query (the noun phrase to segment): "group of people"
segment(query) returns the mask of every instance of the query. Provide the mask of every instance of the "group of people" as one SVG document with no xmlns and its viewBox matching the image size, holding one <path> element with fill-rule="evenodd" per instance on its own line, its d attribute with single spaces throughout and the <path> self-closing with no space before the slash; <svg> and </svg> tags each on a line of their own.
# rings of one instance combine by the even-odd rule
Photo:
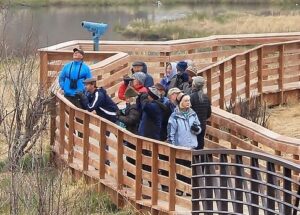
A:
<svg viewBox="0 0 300 215">
<path fill-rule="evenodd" d="M 204 146 L 204 140 L 206 121 L 211 116 L 211 105 L 207 95 L 202 91 L 205 84 L 205 80 L 202 76 L 197 76 L 197 71 L 192 61 L 184 61 L 167 63 L 164 76 L 159 83 L 154 83 L 153 77 L 147 70 L 147 65 L 143 62 L 134 62 L 132 65 L 131 74 L 124 77 L 118 91 L 118 97 L 125 102 L 126 106 L 122 109 L 110 98 L 103 87 L 98 87 L 96 83 L 97 79 L 93 77 L 89 68 L 83 61 L 84 51 L 75 47 L 73 51 L 73 61 L 64 66 L 59 76 L 59 83 L 65 97 L 76 106 L 82 108 L 91 112 L 95 110 L 96 114 L 113 122 L 135 134 L 157 140 L 165 141 L 174 145 L 187 147 L 193 149 L 202 149 Z"/>
</svg>

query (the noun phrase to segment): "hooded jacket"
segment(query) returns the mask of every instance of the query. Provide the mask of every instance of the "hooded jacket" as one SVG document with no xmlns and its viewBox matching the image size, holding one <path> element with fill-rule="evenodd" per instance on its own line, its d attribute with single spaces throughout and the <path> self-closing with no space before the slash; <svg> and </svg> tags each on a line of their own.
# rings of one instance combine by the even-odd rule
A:
<svg viewBox="0 0 300 215">
<path fill-rule="evenodd" d="M 191 148 L 196 148 L 198 144 L 197 140 L 197 136 L 201 131 L 200 123 L 198 118 L 195 112 L 190 108 L 189 109 L 186 115 L 186 117 L 177 107 L 173 113 L 171 115 L 168 122 L 168 142 L 172 144 L 177 146 L 181 146 Z M 198 132 L 191 131 L 191 127 L 194 123 L 198 126 L 199 130 Z"/>
<path fill-rule="evenodd" d="M 142 95 L 138 97 L 137 101 L 138 109 L 141 113 L 141 119 L 138 130 L 138 135 L 158 140 L 160 140 L 161 136 L 161 132 L 160 134 L 162 124 L 163 112 L 164 111 L 163 106 L 159 101 L 155 100 L 151 101 L 147 99 L 148 95 L 149 94 L 142 94 Z"/>
<path fill-rule="evenodd" d="M 92 77 L 92 75 L 89 67 L 82 61 L 72 61 L 64 66 L 59 76 L 59 82 L 60 88 L 64 91 L 64 95 L 67 96 L 75 96 L 76 92 L 84 92 L 84 86 L 83 82 L 84 80 Z M 77 81 L 77 88 L 75 89 L 71 89 L 70 84 L 72 79 Z"/>
<path fill-rule="evenodd" d="M 172 69 L 170 74 L 169 75 L 165 75 L 160 82 L 165 88 L 167 92 L 169 90 L 169 86 L 173 77 L 176 76 L 177 73 L 176 64 L 175 62 L 171 62 L 170 64 Z"/>
<path fill-rule="evenodd" d="M 115 123 L 117 119 L 116 114 L 116 113 L 118 109 L 117 105 L 113 102 L 111 98 L 107 95 L 106 90 L 101 87 L 96 89 L 94 93 L 88 93 L 84 96 L 82 96 L 81 101 L 83 108 L 88 111 L 91 112 L 95 110 L 97 114 L 98 115 Z"/>
<path fill-rule="evenodd" d="M 150 87 L 154 85 L 154 81 L 153 78 L 148 72 L 146 63 L 143 62 L 143 67 L 141 72 L 145 73 L 146 75 L 146 79 L 144 85 L 146 87 Z"/>
<path fill-rule="evenodd" d="M 136 104 L 127 104 L 125 109 L 124 112 L 124 113 L 119 114 L 118 119 L 121 122 L 125 124 L 127 130 L 135 134 L 137 134 L 137 131 L 140 119 L 140 113 L 137 109 L 137 108 Z"/>
</svg>

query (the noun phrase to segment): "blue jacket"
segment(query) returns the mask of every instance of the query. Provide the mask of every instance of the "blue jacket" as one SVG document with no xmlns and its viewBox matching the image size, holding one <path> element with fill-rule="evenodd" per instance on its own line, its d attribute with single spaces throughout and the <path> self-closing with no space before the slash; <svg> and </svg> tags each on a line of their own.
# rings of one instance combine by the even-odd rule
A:
<svg viewBox="0 0 300 215">
<path fill-rule="evenodd" d="M 90 69 L 84 62 L 80 61 L 72 61 L 64 66 L 59 76 L 59 84 L 61 88 L 66 96 L 75 96 L 76 92 L 84 92 L 84 85 L 83 81 L 88 78 L 91 78 L 92 76 Z M 77 82 L 77 88 L 75 89 L 71 89 L 70 86 L 70 79 L 78 80 Z M 78 79 L 78 75 L 80 69 L 80 74 Z M 81 70 L 80 68 L 81 65 Z"/>
<path fill-rule="evenodd" d="M 141 112 L 142 114 L 140 124 L 138 130 L 138 135 L 158 140 L 160 140 L 161 136 L 160 130 L 161 131 L 163 113 L 162 104 L 158 101 L 150 101 L 147 99 L 141 99 L 141 104 L 136 104 L 141 107 Z M 139 102 L 137 99 L 137 103 Z"/>
<path fill-rule="evenodd" d="M 89 111 L 91 112 L 95 110 L 97 114 L 98 115 L 115 123 L 117 119 L 116 114 L 116 113 L 118 109 L 117 105 L 113 102 L 111 98 L 107 95 L 106 90 L 101 87 L 97 89 L 94 93 L 86 93 L 86 95 L 81 97 L 81 102 L 84 109 Z"/>
<path fill-rule="evenodd" d="M 174 112 L 171 115 L 168 122 L 168 142 L 174 145 L 187 147 L 189 148 L 193 148 L 197 147 L 198 143 L 197 140 L 197 136 L 201 131 L 200 123 L 196 113 L 195 113 L 190 107 L 187 113 L 187 117 L 183 115 L 183 114 L 177 107 Z M 195 123 L 198 125 L 199 131 L 195 132 L 191 130 L 191 126 Z"/>
</svg>

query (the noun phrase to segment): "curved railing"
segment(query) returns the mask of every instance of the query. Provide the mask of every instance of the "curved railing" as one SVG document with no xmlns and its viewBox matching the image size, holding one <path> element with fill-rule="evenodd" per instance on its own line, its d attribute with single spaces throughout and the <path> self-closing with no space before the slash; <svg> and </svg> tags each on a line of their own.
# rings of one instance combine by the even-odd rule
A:
<svg viewBox="0 0 300 215">
<path fill-rule="evenodd" d="M 123 76 L 129 73 L 130 62 L 139 58 L 132 53 L 138 49 L 144 61 L 146 58 L 150 68 L 161 68 L 150 72 L 158 79 L 165 64 L 174 55 L 177 60 L 183 60 L 193 56 L 209 56 L 210 65 L 197 72 L 207 78 L 207 91 L 213 103 L 213 114 L 207 127 L 206 148 L 231 148 L 265 152 L 287 158 L 298 163 L 300 150 L 300 143 L 298 139 L 290 138 L 274 133 L 238 116 L 222 110 L 225 103 L 238 97 L 249 98 L 253 91 L 257 91 L 257 95 L 263 100 L 267 100 L 271 104 L 281 104 L 287 99 L 298 100 L 300 93 L 300 79 L 299 64 L 296 60 L 300 46 L 298 41 L 286 42 L 278 44 L 262 45 L 245 52 L 226 58 L 220 54 L 218 59 L 213 59 L 209 50 L 202 50 L 195 45 L 189 47 L 188 40 L 183 44 L 176 44 L 176 53 L 171 52 L 169 56 L 157 56 L 157 53 L 170 51 L 151 43 L 145 45 L 139 44 L 128 44 L 124 47 L 119 45 L 121 50 L 131 50 L 127 53 L 112 51 L 104 51 L 98 52 L 86 51 L 85 59 L 91 66 L 93 73 L 98 79 L 98 83 L 105 87 L 112 98 L 118 102 L 116 93 Z M 179 211 L 184 212 L 191 211 L 191 186 L 188 180 L 182 179 L 181 175 L 191 178 L 191 169 L 182 164 L 179 160 L 191 161 L 191 151 L 161 142 L 137 136 L 95 115 L 75 107 L 66 100 L 58 90 L 51 89 L 56 94 L 55 110 L 51 119 L 51 143 L 58 157 L 64 160 L 73 171 L 75 175 L 84 175 L 88 182 L 98 184 L 98 188 L 106 191 L 111 194 L 115 203 L 121 207 L 125 200 L 132 201 L 137 208 L 151 210 L 154 214 L 160 211 L 167 212 Z M 40 50 L 41 68 L 41 85 L 48 86 L 52 83 L 64 63 L 72 58 L 72 48 L 79 47 L 84 48 L 85 42 L 75 41 Z M 247 45 L 250 38 L 231 39 L 230 41 L 240 45 Z M 264 37 L 263 41 L 289 40 L 281 37 L 270 38 Z M 186 55 L 186 47 L 193 48 L 199 52 Z M 211 41 L 207 40 L 197 41 L 202 46 L 210 46 Z M 124 141 L 131 143 L 134 147 L 123 145 Z M 104 164 L 106 160 L 110 160 L 110 166 Z M 254 38 L 257 44 L 263 39 Z M 212 61 L 224 58 L 213 65 Z M 230 43 L 226 43 L 218 47 L 225 47 Z M 184 190 L 183 196 L 178 191 Z M 185 51 L 179 52 L 181 46 Z M 110 150 L 105 150 L 107 144 Z M 238 53 L 240 50 L 231 49 Z M 212 53 L 219 53 L 220 49 Z M 108 131 L 111 136 L 106 136 Z"/>
<path fill-rule="evenodd" d="M 205 150 L 193 152 L 193 162 L 192 167 L 193 171 L 192 182 L 192 214 L 204 214 L 208 215 L 217 214 L 248 214 L 252 215 L 265 214 L 286 214 L 295 215 L 300 213 L 299 201 L 300 197 L 300 182 L 292 177 L 292 172 L 300 174 L 300 165 L 296 165 L 283 159 L 265 154 L 239 150 L 222 150 Z"/>
</svg>

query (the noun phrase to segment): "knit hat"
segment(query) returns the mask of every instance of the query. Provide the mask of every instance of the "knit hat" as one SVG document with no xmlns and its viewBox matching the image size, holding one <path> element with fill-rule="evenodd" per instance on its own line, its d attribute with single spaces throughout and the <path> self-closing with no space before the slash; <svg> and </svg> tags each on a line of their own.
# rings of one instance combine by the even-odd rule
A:
<svg viewBox="0 0 300 215">
<path fill-rule="evenodd" d="M 196 67 L 190 66 L 186 69 L 186 71 L 190 77 L 193 77 L 197 75 L 197 71 Z"/>
<path fill-rule="evenodd" d="M 177 66 L 177 70 L 181 71 L 185 71 L 186 70 L 188 66 L 186 62 L 184 61 L 180 61 L 179 63 L 178 61 L 176 68 Z"/>
<path fill-rule="evenodd" d="M 137 72 L 133 74 L 132 77 L 132 78 L 137 80 L 143 85 L 144 85 L 146 78 L 146 74 L 142 72 Z"/>
<path fill-rule="evenodd" d="M 181 90 L 175 87 L 168 90 L 168 96 L 169 98 L 172 94 L 177 93 L 181 93 Z"/>
<path fill-rule="evenodd" d="M 181 110 L 183 107 L 183 98 L 187 96 L 190 97 L 188 94 L 181 93 L 179 94 L 178 95 L 176 99 L 179 107 Z"/>
<path fill-rule="evenodd" d="M 197 76 L 193 77 L 193 79 L 192 86 L 197 89 L 199 89 L 203 88 L 203 87 L 205 83 L 205 79 L 201 76 Z"/>
<path fill-rule="evenodd" d="M 154 87 L 152 86 L 153 87 L 149 87 L 148 90 L 148 95 L 154 99 L 154 100 L 158 100 L 160 97 L 159 91 Z"/>
<path fill-rule="evenodd" d="M 145 63 L 141 61 L 137 61 L 133 62 L 132 66 L 143 66 Z"/>
</svg>

